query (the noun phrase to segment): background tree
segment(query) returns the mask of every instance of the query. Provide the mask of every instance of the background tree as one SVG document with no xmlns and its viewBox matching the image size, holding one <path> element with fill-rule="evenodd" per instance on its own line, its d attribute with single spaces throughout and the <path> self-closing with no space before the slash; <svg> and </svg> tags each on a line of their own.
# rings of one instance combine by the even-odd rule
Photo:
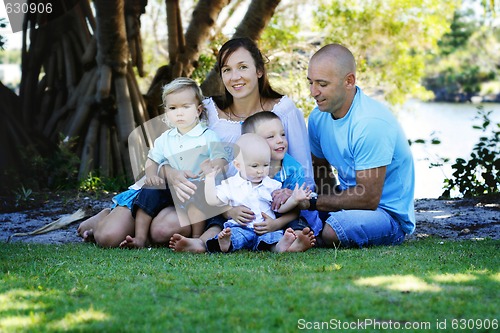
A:
<svg viewBox="0 0 500 333">
<path fill-rule="evenodd" d="M 163 84 L 179 76 L 190 76 L 196 67 L 202 44 L 206 42 L 221 10 L 229 4 L 230 0 L 200 0 L 195 5 L 190 23 L 184 32 L 179 0 L 166 0 L 169 63 L 159 68 L 146 95 L 140 93 L 135 75 L 143 75 L 142 46 L 140 31 L 140 16 L 144 12 L 147 0 L 94 0 L 95 16 L 88 0 L 51 1 L 53 8 L 52 13 L 29 13 L 25 18 L 23 34 L 22 67 L 23 71 L 20 89 L 19 108 L 13 103 L 7 108 L 12 115 L 17 112 L 20 124 L 15 138 L 10 141 L 15 150 L 22 146 L 33 147 L 34 151 L 44 152 L 43 146 L 54 146 L 59 142 L 61 132 L 65 142 L 76 142 L 75 151 L 80 157 L 79 179 L 85 178 L 93 170 L 104 176 L 116 176 L 125 173 L 130 180 L 132 176 L 129 159 L 128 136 L 133 129 L 158 114 L 161 102 L 160 89 Z M 280 1 L 252 0 L 247 11 L 236 31 L 235 36 L 247 36 L 258 39 Z M 218 82 L 210 78 L 204 86 L 205 92 L 217 90 Z M 19 165 L 20 156 L 5 160 L 5 165 Z M 35 137 L 40 138 L 27 143 L 18 138 Z"/>
<path fill-rule="evenodd" d="M 314 15 L 315 19 L 318 23 L 318 28 L 326 36 L 324 42 L 341 42 L 350 48 L 356 56 L 359 70 L 359 78 L 363 86 L 384 92 L 384 96 L 390 103 L 402 103 L 408 94 L 425 98 L 431 97 L 421 84 L 420 80 L 424 73 L 425 60 L 437 47 L 437 43 L 442 35 L 448 31 L 451 18 L 460 1 L 454 0 L 435 1 L 431 0 L 410 0 L 406 1 L 392 0 L 376 0 L 359 2 L 354 6 L 350 0 L 329 0 L 322 3 Z"/>
<path fill-rule="evenodd" d="M 435 57 L 428 63 L 425 76 L 423 81 L 427 89 L 432 90 L 435 95 L 435 99 L 439 101 L 447 101 L 462 102 L 471 101 L 472 97 L 481 93 L 492 101 L 500 101 L 500 95 L 492 93 L 500 87 L 497 78 L 499 74 L 500 64 L 500 55 L 497 48 L 500 43 L 500 28 L 470 9 L 456 11 L 448 33 L 446 33 L 438 44 L 439 48 Z M 495 86 L 491 88 L 483 88 L 486 81 Z"/>
<path fill-rule="evenodd" d="M 323 43 L 337 41 L 349 46 L 358 57 L 362 85 L 386 92 L 391 102 L 401 101 L 408 93 L 423 92 L 419 80 L 423 73 L 423 59 L 437 47 L 437 40 L 447 30 L 456 2 L 451 0 L 435 3 L 429 0 L 387 1 L 380 0 L 351 2 L 344 0 L 323 1 L 313 4 L 303 0 L 284 1 L 274 0 L 201 0 L 196 1 L 154 0 L 155 6 L 163 6 L 165 16 L 156 15 L 152 21 L 155 27 L 147 30 L 154 39 L 153 45 L 147 41 L 148 51 L 143 53 L 143 41 L 141 37 L 141 18 L 147 8 L 145 0 L 93 0 L 94 9 L 88 0 L 53 0 L 54 14 L 41 13 L 28 15 L 24 21 L 23 70 L 19 106 L 9 105 L 10 116 L 18 118 L 19 123 L 17 137 L 33 139 L 29 145 L 15 138 L 13 148 L 20 144 L 34 147 L 43 154 L 58 147 L 55 152 L 74 151 L 80 157 L 79 178 L 83 179 L 92 171 L 104 176 L 115 177 L 123 173 L 132 178 L 129 160 L 128 133 L 160 113 L 160 87 L 178 76 L 192 76 L 200 82 L 206 95 L 221 94 L 221 84 L 212 69 L 217 50 L 228 37 L 247 36 L 258 41 L 263 52 L 270 58 L 271 81 L 307 111 L 314 105 L 308 96 L 305 72 L 310 55 Z M 150 66 L 151 58 L 160 58 L 162 62 L 153 67 L 154 77 L 141 89 L 138 81 L 147 74 L 144 65 Z M 223 27 L 239 9 L 243 14 L 233 33 L 223 34 Z M 161 27 L 166 27 L 167 37 L 160 37 Z M 158 57 L 150 57 L 151 49 L 160 53 Z M 315 32 L 304 29 L 314 26 Z"/>
</svg>

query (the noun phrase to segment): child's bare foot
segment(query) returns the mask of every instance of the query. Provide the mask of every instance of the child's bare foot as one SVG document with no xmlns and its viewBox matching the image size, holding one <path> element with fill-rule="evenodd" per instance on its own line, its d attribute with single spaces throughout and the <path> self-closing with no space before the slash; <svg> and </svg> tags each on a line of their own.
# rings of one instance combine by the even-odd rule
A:
<svg viewBox="0 0 500 333">
<path fill-rule="evenodd" d="M 282 238 L 279 240 L 274 249 L 274 252 L 284 252 L 293 244 L 297 237 L 294 232 L 292 228 L 287 228 L 284 233 Z"/>
<path fill-rule="evenodd" d="M 231 229 L 229 228 L 224 228 L 218 235 L 218 240 L 219 246 L 222 252 L 228 252 L 231 245 Z"/>
<path fill-rule="evenodd" d="M 183 236 L 179 234 L 175 234 L 170 238 L 169 247 L 176 252 L 183 252 L 202 253 L 206 252 L 206 248 L 204 243 L 202 239 L 196 238 L 188 238 Z"/>
<path fill-rule="evenodd" d="M 91 231 L 95 229 L 97 225 L 97 223 L 103 219 L 111 212 L 111 208 L 106 208 L 102 210 L 97 214 L 91 217 L 80 223 L 78 227 L 77 232 L 79 236 L 84 238 L 85 241 L 85 232 L 91 230 Z"/>
<path fill-rule="evenodd" d="M 313 247 L 316 243 L 316 239 L 314 235 L 314 232 L 308 227 L 307 227 L 302 230 L 303 231 L 297 230 L 297 237 L 295 241 L 293 243 L 286 251 L 287 252 L 303 252 Z"/>
<path fill-rule="evenodd" d="M 140 240 L 136 238 L 130 237 L 132 236 L 127 235 L 124 241 L 122 241 L 119 245 L 120 248 L 144 248 L 145 246 L 145 241 Z"/>
</svg>

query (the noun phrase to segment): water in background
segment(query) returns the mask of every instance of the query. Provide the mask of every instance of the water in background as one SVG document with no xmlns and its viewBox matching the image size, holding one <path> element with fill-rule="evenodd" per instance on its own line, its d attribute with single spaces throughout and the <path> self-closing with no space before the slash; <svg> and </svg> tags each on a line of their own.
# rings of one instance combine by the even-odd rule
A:
<svg viewBox="0 0 500 333">
<path fill-rule="evenodd" d="M 451 166 L 458 157 L 468 160 L 473 147 L 477 143 L 480 136 L 485 134 L 480 130 L 472 129 L 472 125 L 480 125 L 481 121 L 473 119 L 477 114 L 477 104 L 433 103 L 428 103 L 412 100 L 401 106 L 397 112 L 397 116 L 409 140 L 424 139 L 428 143 L 433 136 L 441 141 L 439 145 L 425 144 L 412 144 L 412 151 L 414 156 L 416 171 L 416 183 L 415 198 L 437 198 L 443 193 L 443 179 L 451 177 L 453 171 Z M 494 110 L 490 117 L 495 124 L 500 122 L 500 104 L 488 104 L 483 104 L 485 110 Z M 429 168 L 430 163 L 439 161 L 439 157 L 446 157 L 451 160 L 446 166 Z"/>
</svg>

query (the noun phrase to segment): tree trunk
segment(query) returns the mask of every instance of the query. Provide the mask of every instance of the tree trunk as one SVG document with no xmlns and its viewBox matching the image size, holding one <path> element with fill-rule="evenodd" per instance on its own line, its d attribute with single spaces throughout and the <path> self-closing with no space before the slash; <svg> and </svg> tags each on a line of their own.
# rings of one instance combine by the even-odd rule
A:
<svg viewBox="0 0 500 333">
<path fill-rule="evenodd" d="M 50 142 L 54 148 L 61 136 L 80 138 L 74 152 L 81 157 L 80 178 L 85 178 L 90 171 L 101 170 L 103 175 L 114 177 L 124 173 L 132 179 L 129 157 L 128 138 L 134 128 L 161 113 L 161 86 L 179 76 L 190 76 L 196 67 L 202 43 L 206 42 L 222 9 L 232 0 L 198 0 L 190 23 L 184 35 L 180 12 L 180 0 L 165 0 L 168 13 L 167 25 L 169 30 L 169 64 L 159 68 L 145 98 L 140 92 L 133 69 L 137 68 L 139 75 L 143 75 L 142 44 L 140 33 L 140 16 L 144 11 L 147 0 L 94 0 L 96 19 L 90 6 L 90 0 L 54 0 L 52 13 L 27 13 L 23 27 L 22 74 L 18 107 L 4 102 L 5 90 L 1 85 L 2 112 L 9 125 L 8 137 L 13 139 L 11 147 L 30 145 L 30 142 Z M 270 19 L 279 1 L 253 0 L 247 14 L 234 35 L 245 35 L 257 39 Z M 19 159 L 13 149 L 3 155 L 10 160 Z M 204 94 L 212 94 L 208 87 Z M 28 4 L 37 2 L 33 0 L 28 0 Z M 204 86 L 210 86 L 210 80 Z"/>
<path fill-rule="evenodd" d="M 213 28 L 218 17 L 223 8 L 229 4 L 231 0 L 199 0 L 193 12 L 192 18 L 186 32 L 185 37 L 182 34 L 182 23 L 180 22 L 180 15 L 179 8 L 172 4 L 178 0 L 167 0 L 167 11 L 169 34 L 169 49 L 170 65 L 162 67 L 158 70 L 147 93 L 148 110 L 150 110 L 150 115 L 157 114 L 161 112 L 158 108 L 161 103 L 161 87 L 175 78 L 181 76 L 189 77 L 197 66 L 197 62 L 201 48 L 200 44 L 206 41 L 209 35 L 211 27 Z"/>
<path fill-rule="evenodd" d="M 138 72 L 142 74 L 142 44 L 140 36 L 140 17 L 147 2 L 143 0 L 94 0 L 97 18 L 94 17 L 88 0 L 78 0 L 64 1 L 52 1 L 53 12 L 29 14 L 25 17 L 23 51 L 23 73 L 20 91 L 22 125 L 29 130 L 38 129 L 55 144 L 61 133 L 70 137 L 79 137 L 76 153 L 81 156 L 80 178 L 84 178 L 91 169 L 102 170 L 103 174 L 115 176 L 125 173 L 131 178 L 130 163 L 124 162 L 128 160 L 128 136 L 135 126 L 146 121 L 145 103 L 139 91 L 132 66 L 137 66 Z M 120 156 L 121 161 L 116 161 L 109 156 Z M 94 119 L 91 133 L 90 119 Z M 97 120 L 100 126 L 94 125 Z"/>
</svg>

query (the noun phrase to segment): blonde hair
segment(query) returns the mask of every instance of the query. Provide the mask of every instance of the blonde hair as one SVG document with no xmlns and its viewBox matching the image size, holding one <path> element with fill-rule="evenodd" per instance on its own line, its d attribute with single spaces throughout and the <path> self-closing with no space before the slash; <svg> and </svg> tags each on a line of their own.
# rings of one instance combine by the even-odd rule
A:
<svg viewBox="0 0 500 333">
<path fill-rule="evenodd" d="M 200 115 L 200 121 L 207 122 L 208 118 L 206 114 L 206 110 L 203 104 L 204 96 L 201 89 L 196 81 L 190 78 L 184 77 L 179 77 L 166 84 L 162 89 L 162 101 L 164 106 L 166 106 L 167 96 L 178 91 L 186 89 L 192 89 L 198 102 L 202 107 L 202 111 Z"/>
</svg>

